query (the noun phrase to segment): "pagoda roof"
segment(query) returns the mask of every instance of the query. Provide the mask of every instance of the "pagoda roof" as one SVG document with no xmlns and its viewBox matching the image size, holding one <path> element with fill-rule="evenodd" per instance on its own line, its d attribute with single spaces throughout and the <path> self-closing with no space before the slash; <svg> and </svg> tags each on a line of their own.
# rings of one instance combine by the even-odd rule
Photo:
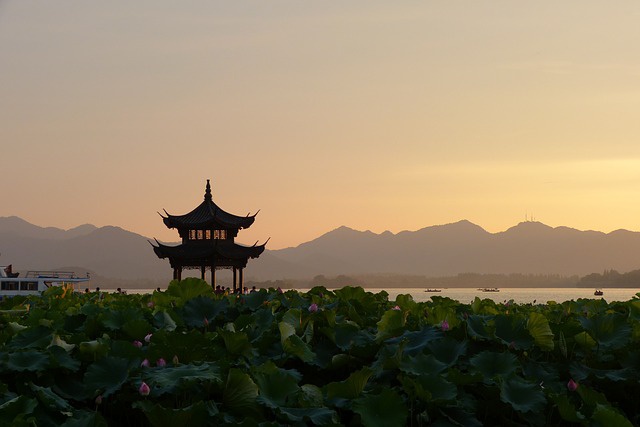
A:
<svg viewBox="0 0 640 427">
<path fill-rule="evenodd" d="M 165 211 L 166 217 L 163 215 L 163 221 L 168 228 L 175 228 L 179 229 L 183 228 L 194 229 L 209 228 L 236 229 L 247 228 L 251 226 L 255 220 L 257 213 L 252 216 L 248 215 L 244 217 L 235 215 L 227 212 L 220 208 L 212 199 L 210 181 L 211 180 L 207 180 L 206 189 L 203 202 L 189 213 L 182 215 L 172 215 Z"/>
<path fill-rule="evenodd" d="M 241 245 L 228 240 L 221 240 L 213 241 L 213 244 L 185 243 L 175 246 L 171 246 L 160 243 L 156 240 L 157 246 L 152 244 L 154 251 L 159 258 L 170 258 L 186 260 L 217 258 L 221 258 L 233 260 L 246 260 L 249 258 L 256 258 L 260 256 L 265 249 L 266 244 L 249 246 Z"/>
</svg>

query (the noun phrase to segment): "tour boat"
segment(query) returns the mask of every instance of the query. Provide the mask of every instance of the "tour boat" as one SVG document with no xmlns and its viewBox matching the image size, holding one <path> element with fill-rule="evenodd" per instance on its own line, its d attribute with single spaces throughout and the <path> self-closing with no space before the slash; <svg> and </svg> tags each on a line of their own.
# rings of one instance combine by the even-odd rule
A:
<svg viewBox="0 0 640 427">
<path fill-rule="evenodd" d="M 19 277 L 19 273 L 12 272 L 12 265 L 8 266 L 0 266 L 0 297 L 23 295 L 36 295 L 53 286 L 71 285 L 75 287 L 75 284 L 89 281 L 89 277 L 84 278 L 75 276 L 74 272 L 66 271 L 30 271 L 26 273 L 24 277 Z"/>
<path fill-rule="evenodd" d="M 601 296 L 603 295 L 603 291 L 599 289 L 596 289 L 594 293 L 595 296 Z"/>
<path fill-rule="evenodd" d="M 494 287 L 495 288 L 481 288 L 480 290 L 483 292 L 499 292 L 499 289 Z"/>
<path fill-rule="evenodd" d="M 424 291 L 427 292 L 441 292 L 441 290 L 440 289 L 428 288 Z"/>
</svg>

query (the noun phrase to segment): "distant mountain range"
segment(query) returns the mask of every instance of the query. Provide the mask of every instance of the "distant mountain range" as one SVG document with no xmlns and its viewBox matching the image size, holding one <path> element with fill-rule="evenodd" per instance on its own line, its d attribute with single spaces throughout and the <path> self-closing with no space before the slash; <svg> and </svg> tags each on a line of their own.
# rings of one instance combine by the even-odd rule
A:
<svg viewBox="0 0 640 427">
<path fill-rule="evenodd" d="M 359 231 L 343 226 L 296 247 L 264 252 L 258 260 L 250 260 L 246 273 L 247 279 L 261 280 L 294 279 L 309 279 L 317 275 L 396 273 L 431 277 L 456 275 L 462 273 L 503 273 L 581 275 L 613 269 L 622 273 L 640 268 L 640 233 L 622 230 L 607 233 L 578 230 L 566 227 L 550 227 L 539 222 L 523 222 L 503 232 L 491 233 L 464 219 L 455 223 L 428 227 L 415 231 L 374 233 L 370 231 Z M 0 217 L 0 265 L 12 264 L 18 270 L 73 268 L 90 271 L 102 279 L 167 283 L 172 275 L 168 262 L 157 258 L 148 242 L 149 238 L 112 226 L 98 228 L 88 224 L 68 230 L 33 225 L 17 217 Z"/>
</svg>

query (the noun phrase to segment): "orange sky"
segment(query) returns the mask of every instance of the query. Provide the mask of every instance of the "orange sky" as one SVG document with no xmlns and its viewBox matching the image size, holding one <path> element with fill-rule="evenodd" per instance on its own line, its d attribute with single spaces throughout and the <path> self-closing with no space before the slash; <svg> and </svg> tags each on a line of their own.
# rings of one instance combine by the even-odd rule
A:
<svg viewBox="0 0 640 427">
<path fill-rule="evenodd" d="M 2 165 L 0 216 L 16 215 L 38 225 L 69 228 L 85 223 L 117 226 L 162 240 L 177 241 L 177 233 L 166 229 L 156 211 L 184 214 L 201 202 L 207 177 L 212 180 L 214 198 L 223 209 L 242 215 L 262 209 L 254 225 L 238 237 L 244 244 L 269 238 L 270 249 L 297 245 L 341 225 L 373 232 L 410 230 L 467 219 L 492 232 L 504 230 L 531 215 L 548 225 L 610 231 L 620 228 L 640 231 L 640 49 L 640 3 L 628 1 L 613 4 L 594 1 L 542 2 L 403 2 L 369 1 L 337 2 L 221 2 L 167 1 L 109 2 L 16 0 L 0 2 L 0 137 Z"/>
</svg>

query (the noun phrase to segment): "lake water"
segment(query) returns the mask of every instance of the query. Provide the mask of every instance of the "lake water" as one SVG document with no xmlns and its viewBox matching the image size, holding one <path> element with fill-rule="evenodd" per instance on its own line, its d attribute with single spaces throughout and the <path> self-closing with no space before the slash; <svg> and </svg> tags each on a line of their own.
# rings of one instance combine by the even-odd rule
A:
<svg viewBox="0 0 640 427">
<path fill-rule="evenodd" d="M 618 301 L 627 301 L 633 298 L 640 290 L 636 288 L 609 288 L 603 289 L 603 296 L 594 296 L 594 289 L 586 288 L 502 288 L 497 292 L 486 292 L 473 288 L 446 288 L 436 293 L 426 292 L 422 289 L 398 289 L 386 290 L 390 300 L 394 300 L 398 294 L 410 293 L 416 302 L 428 301 L 433 296 L 449 297 L 462 303 L 471 303 L 476 296 L 482 299 L 491 299 L 497 302 L 502 302 L 512 300 L 517 303 L 545 303 L 549 301 L 561 302 L 583 298 L 604 298 L 607 302 Z M 372 292 L 377 292 L 382 290 L 368 289 Z"/>
<path fill-rule="evenodd" d="M 426 292 L 421 288 L 404 288 L 390 289 L 366 288 L 368 292 L 378 293 L 384 290 L 389 294 L 389 300 L 394 301 L 398 294 L 410 294 L 416 302 L 422 302 L 427 301 L 433 296 L 449 297 L 462 303 L 470 303 L 477 296 L 482 299 L 491 299 L 497 302 L 502 302 L 512 300 L 517 303 L 545 303 L 549 301 L 561 302 L 583 298 L 604 298 L 607 302 L 618 301 L 628 301 L 640 292 L 640 288 L 602 288 L 604 296 L 595 296 L 593 288 L 502 288 L 497 292 L 486 292 L 473 288 L 443 288 L 437 293 Z M 130 289 L 128 293 L 152 293 L 154 289 Z M 304 292 L 308 289 L 300 289 Z"/>
</svg>

